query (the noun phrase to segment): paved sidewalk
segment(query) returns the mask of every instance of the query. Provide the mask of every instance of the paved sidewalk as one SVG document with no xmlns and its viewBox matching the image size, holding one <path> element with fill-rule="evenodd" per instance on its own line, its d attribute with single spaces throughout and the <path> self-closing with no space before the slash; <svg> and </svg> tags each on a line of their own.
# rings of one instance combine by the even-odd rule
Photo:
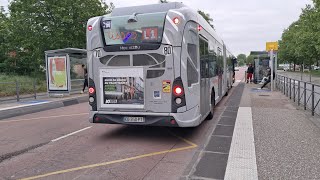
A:
<svg viewBox="0 0 320 180">
<path fill-rule="evenodd" d="M 189 175 L 181 179 L 244 179 L 242 180 L 259 179 L 320 179 L 320 117 L 311 117 L 310 112 L 302 110 L 293 104 L 290 99 L 277 91 L 272 92 L 268 89 L 258 90 L 259 85 L 255 84 L 245 84 L 239 103 L 237 105 L 237 95 L 233 94 L 242 92 L 239 88 L 232 94 L 229 102 L 225 106 L 226 110 L 222 115 L 217 126 L 212 135 L 208 139 L 207 144 L 202 150 Z M 236 119 L 232 116 L 236 111 Z"/>
<path fill-rule="evenodd" d="M 28 99 L 22 100 L 18 102 L 14 101 L 0 104 L 0 120 L 3 119 L 21 115 L 47 110 L 62 107 L 67 106 L 84 102 L 88 102 L 88 95 L 86 94 L 74 94 L 69 96 L 63 97 L 52 97 L 44 96 L 39 99 Z"/>
<path fill-rule="evenodd" d="M 295 106 L 291 100 L 279 92 L 256 92 L 251 88 L 256 85 L 246 85 L 240 106 L 245 107 L 251 107 L 252 111 L 253 125 L 258 174 L 259 179 L 320 179 L 320 126 L 320 117 L 311 117 L 310 112 L 301 110 L 299 107 Z"/>
</svg>

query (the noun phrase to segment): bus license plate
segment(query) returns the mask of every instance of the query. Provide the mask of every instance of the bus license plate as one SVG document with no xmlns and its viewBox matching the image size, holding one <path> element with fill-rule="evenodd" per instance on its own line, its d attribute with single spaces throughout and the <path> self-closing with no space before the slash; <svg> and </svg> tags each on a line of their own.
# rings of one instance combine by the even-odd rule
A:
<svg viewBox="0 0 320 180">
<path fill-rule="evenodd" d="M 145 122 L 145 118 L 143 117 L 124 117 L 123 121 L 124 119 L 124 122 L 133 123 L 141 123 Z"/>
</svg>

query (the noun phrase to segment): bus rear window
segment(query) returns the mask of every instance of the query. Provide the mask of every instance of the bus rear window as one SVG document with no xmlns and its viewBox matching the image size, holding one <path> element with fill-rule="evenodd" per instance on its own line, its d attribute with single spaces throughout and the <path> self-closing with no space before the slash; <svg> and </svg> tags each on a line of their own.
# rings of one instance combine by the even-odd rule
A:
<svg viewBox="0 0 320 180">
<path fill-rule="evenodd" d="M 152 44 L 160 44 L 162 40 L 163 29 L 166 13 L 149 13 L 147 14 L 138 14 L 129 16 L 107 17 L 103 17 L 101 23 L 104 38 L 106 46 L 115 45 L 129 45 Z M 125 48 L 119 50 L 127 50 Z"/>
</svg>

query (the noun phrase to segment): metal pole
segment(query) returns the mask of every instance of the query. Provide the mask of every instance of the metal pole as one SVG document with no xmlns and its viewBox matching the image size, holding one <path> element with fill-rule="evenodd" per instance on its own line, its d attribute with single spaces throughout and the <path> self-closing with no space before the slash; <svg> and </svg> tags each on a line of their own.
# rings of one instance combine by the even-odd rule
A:
<svg viewBox="0 0 320 180">
<path fill-rule="evenodd" d="M 34 78 L 33 85 L 34 93 L 34 97 L 36 100 L 36 80 Z"/>
<path fill-rule="evenodd" d="M 300 81 L 298 81 L 298 107 L 300 104 Z"/>
<path fill-rule="evenodd" d="M 290 99 L 292 99 L 292 87 L 291 83 L 292 79 L 290 78 L 289 77 L 290 81 L 290 86 L 289 84 L 290 88 Z"/>
<path fill-rule="evenodd" d="M 274 70 L 273 63 L 273 56 L 274 52 L 273 54 L 273 48 L 270 52 L 270 57 L 271 63 L 270 61 L 271 69 L 271 90 L 272 92 L 274 87 L 273 86 L 273 74 Z"/>
<path fill-rule="evenodd" d="M 285 94 L 286 89 L 285 85 L 287 84 L 285 84 L 286 80 L 285 82 L 286 78 L 287 77 L 283 77 L 283 92 L 285 96 L 286 92 Z"/>
<path fill-rule="evenodd" d="M 286 87 L 287 85 L 286 89 L 287 87 L 287 93 L 286 91 L 287 95 L 286 93 L 287 97 L 289 97 L 289 83 L 288 85 L 289 78 L 287 76 L 286 80 L 287 78 L 286 82 L 287 80 Z"/>
<path fill-rule="evenodd" d="M 311 98 L 312 102 L 310 103 L 312 103 L 311 108 L 312 106 L 312 115 L 313 117 L 315 113 L 314 110 L 315 112 L 314 103 L 314 97 L 315 99 L 314 92 L 314 84 L 312 84 L 312 93 L 311 91 L 312 95 L 312 100 Z"/>
<path fill-rule="evenodd" d="M 296 95 L 295 92 L 295 78 L 293 81 L 293 101 L 295 102 Z"/>
<path fill-rule="evenodd" d="M 19 92 L 20 91 L 19 82 L 16 80 L 15 79 L 16 85 L 16 91 L 17 101 L 20 101 Z"/>
<path fill-rule="evenodd" d="M 300 68 L 301 74 L 301 81 L 303 81 L 303 73 L 304 65 L 304 61 L 302 64 L 302 68 Z"/>
<path fill-rule="evenodd" d="M 277 51 L 275 51 L 275 58 L 274 56 L 275 60 L 275 67 L 274 65 L 275 69 L 274 72 L 275 70 L 275 74 L 277 77 L 277 63 L 278 65 L 277 60 Z"/>
<path fill-rule="evenodd" d="M 306 110 L 306 82 L 304 82 L 304 110 Z"/>
</svg>

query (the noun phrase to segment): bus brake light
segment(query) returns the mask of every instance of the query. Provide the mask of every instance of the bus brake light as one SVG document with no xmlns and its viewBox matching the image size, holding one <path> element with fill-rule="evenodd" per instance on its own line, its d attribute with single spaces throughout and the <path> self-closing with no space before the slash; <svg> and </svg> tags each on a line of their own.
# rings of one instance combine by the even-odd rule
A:
<svg viewBox="0 0 320 180">
<path fill-rule="evenodd" d="M 88 90 L 90 94 L 93 94 L 95 91 L 95 89 L 91 87 L 88 89 Z"/>
<path fill-rule="evenodd" d="M 89 25 L 88 28 L 89 32 L 90 31 L 93 29 L 92 25 Z"/>
<path fill-rule="evenodd" d="M 181 87 L 178 86 L 174 88 L 174 91 L 175 95 L 179 95 L 178 96 L 182 94 L 182 92 L 183 92 Z"/>
<path fill-rule="evenodd" d="M 175 17 L 173 20 L 174 24 L 176 24 L 176 25 L 180 23 L 180 21 L 178 17 Z"/>
</svg>

